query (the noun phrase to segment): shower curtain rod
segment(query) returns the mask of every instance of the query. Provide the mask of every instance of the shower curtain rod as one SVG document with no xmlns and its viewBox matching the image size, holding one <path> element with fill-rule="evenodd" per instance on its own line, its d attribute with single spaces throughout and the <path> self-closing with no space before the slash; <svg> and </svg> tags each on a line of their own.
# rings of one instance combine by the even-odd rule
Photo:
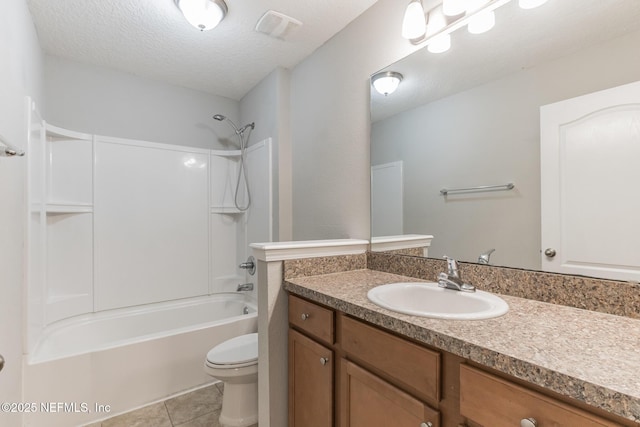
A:
<svg viewBox="0 0 640 427">
<path fill-rule="evenodd" d="M 24 156 L 25 152 L 14 147 L 9 143 L 7 141 L 1 134 L 0 136 L 0 156 L 12 157 L 15 156 Z"/>
</svg>

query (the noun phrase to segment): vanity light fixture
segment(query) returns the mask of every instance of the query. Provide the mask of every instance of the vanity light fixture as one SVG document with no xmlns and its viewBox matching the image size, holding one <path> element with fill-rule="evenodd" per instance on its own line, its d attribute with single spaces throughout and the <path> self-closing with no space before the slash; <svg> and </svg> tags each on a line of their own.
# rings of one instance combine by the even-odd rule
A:
<svg viewBox="0 0 640 427">
<path fill-rule="evenodd" d="M 398 87 L 404 76 L 401 73 L 392 71 L 384 71 L 375 74 L 371 78 L 371 83 L 378 93 L 386 96 L 394 92 Z"/>
<path fill-rule="evenodd" d="M 422 4 L 421 0 L 411 0 L 405 12 L 402 31 L 403 37 L 408 39 L 415 45 L 426 43 L 429 51 L 435 53 L 447 51 L 451 45 L 451 33 L 466 25 L 470 33 L 479 34 L 488 31 L 495 26 L 495 10 L 512 0 L 443 0 L 423 17 Z M 518 0 L 520 8 L 527 9 L 538 7 L 549 0 Z M 462 12 L 457 8 L 462 7 Z"/>
<path fill-rule="evenodd" d="M 443 5 L 435 8 L 430 11 L 428 17 L 428 23 L 426 31 L 426 39 L 428 39 L 427 50 L 432 53 L 443 53 L 450 49 L 451 45 L 451 37 L 449 33 L 442 31 L 448 26 L 448 19 L 444 11 L 444 3 Z"/>
<path fill-rule="evenodd" d="M 424 37 L 426 30 L 426 18 L 424 9 L 421 0 L 412 0 L 407 7 L 404 15 L 402 27 L 402 37 L 412 40 L 413 39 L 419 39 Z"/>
<path fill-rule="evenodd" d="M 224 18 L 228 11 L 226 3 L 222 0 L 174 0 L 177 6 L 181 11 L 187 21 L 193 26 L 201 31 L 207 31 L 216 27 Z"/>
<path fill-rule="evenodd" d="M 466 11 L 466 4 L 469 0 L 442 0 L 442 12 L 447 16 L 455 16 L 460 15 Z"/>
<path fill-rule="evenodd" d="M 470 34 L 481 34 L 490 30 L 495 26 L 495 11 L 491 10 L 489 11 L 483 11 L 473 16 L 468 22 L 467 27 Z M 468 0 L 467 13 L 471 14 L 480 9 L 488 3 L 488 0 Z"/>
</svg>

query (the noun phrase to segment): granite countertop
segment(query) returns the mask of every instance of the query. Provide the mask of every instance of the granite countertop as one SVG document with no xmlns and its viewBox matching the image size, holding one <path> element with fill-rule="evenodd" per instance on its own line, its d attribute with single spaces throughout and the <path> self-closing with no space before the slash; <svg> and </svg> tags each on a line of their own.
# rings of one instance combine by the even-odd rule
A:
<svg viewBox="0 0 640 427">
<path fill-rule="evenodd" d="M 424 343 L 455 354 L 489 367 L 640 423 L 640 320 L 509 296 L 500 295 L 510 306 L 508 314 L 493 319 L 465 321 L 433 319 L 401 314 L 380 307 L 370 302 L 366 296 L 368 290 L 378 285 L 396 282 L 419 282 L 424 280 L 370 270 L 358 270 L 346 272 L 288 279 L 284 284 L 285 290 Z"/>
</svg>

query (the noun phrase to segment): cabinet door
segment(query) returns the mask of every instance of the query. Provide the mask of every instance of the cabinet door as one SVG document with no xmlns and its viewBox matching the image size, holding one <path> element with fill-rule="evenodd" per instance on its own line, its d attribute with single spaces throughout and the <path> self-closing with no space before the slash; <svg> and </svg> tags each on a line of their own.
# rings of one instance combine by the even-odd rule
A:
<svg viewBox="0 0 640 427">
<path fill-rule="evenodd" d="M 416 427 L 427 426 L 440 427 L 439 413 L 412 396 L 400 390 L 349 361 L 342 359 L 341 364 L 341 427 Z"/>
<path fill-rule="evenodd" d="M 289 333 L 289 427 L 331 427 L 333 423 L 333 378 L 334 374 L 333 361 L 333 354 L 331 350 L 295 331 L 290 328 Z"/>
<path fill-rule="evenodd" d="M 619 425 L 557 400 L 480 370 L 466 365 L 460 365 L 460 410 L 462 415 L 483 426 L 490 427 L 511 427 L 521 425 L 521 420 L 528 419 L 536 419 L 536 424 L 542 427 L 611 427 Z"/>
</svg>

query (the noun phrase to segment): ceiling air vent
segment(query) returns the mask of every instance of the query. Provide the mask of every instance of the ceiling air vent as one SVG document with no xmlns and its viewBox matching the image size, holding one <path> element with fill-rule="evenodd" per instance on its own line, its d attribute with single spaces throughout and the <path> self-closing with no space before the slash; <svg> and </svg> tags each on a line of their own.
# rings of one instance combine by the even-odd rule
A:
<svg viewBox="0 0 640 427">
<path fill-rule="evenodd" d="M 301 21 L 276 11 L 269 10 L 259 19 L 255 27 L 256 31 L 266 34 L 272 37 L 284 40 L 288 37 L 300 27 L 303 25 Z"/>
</svg>

